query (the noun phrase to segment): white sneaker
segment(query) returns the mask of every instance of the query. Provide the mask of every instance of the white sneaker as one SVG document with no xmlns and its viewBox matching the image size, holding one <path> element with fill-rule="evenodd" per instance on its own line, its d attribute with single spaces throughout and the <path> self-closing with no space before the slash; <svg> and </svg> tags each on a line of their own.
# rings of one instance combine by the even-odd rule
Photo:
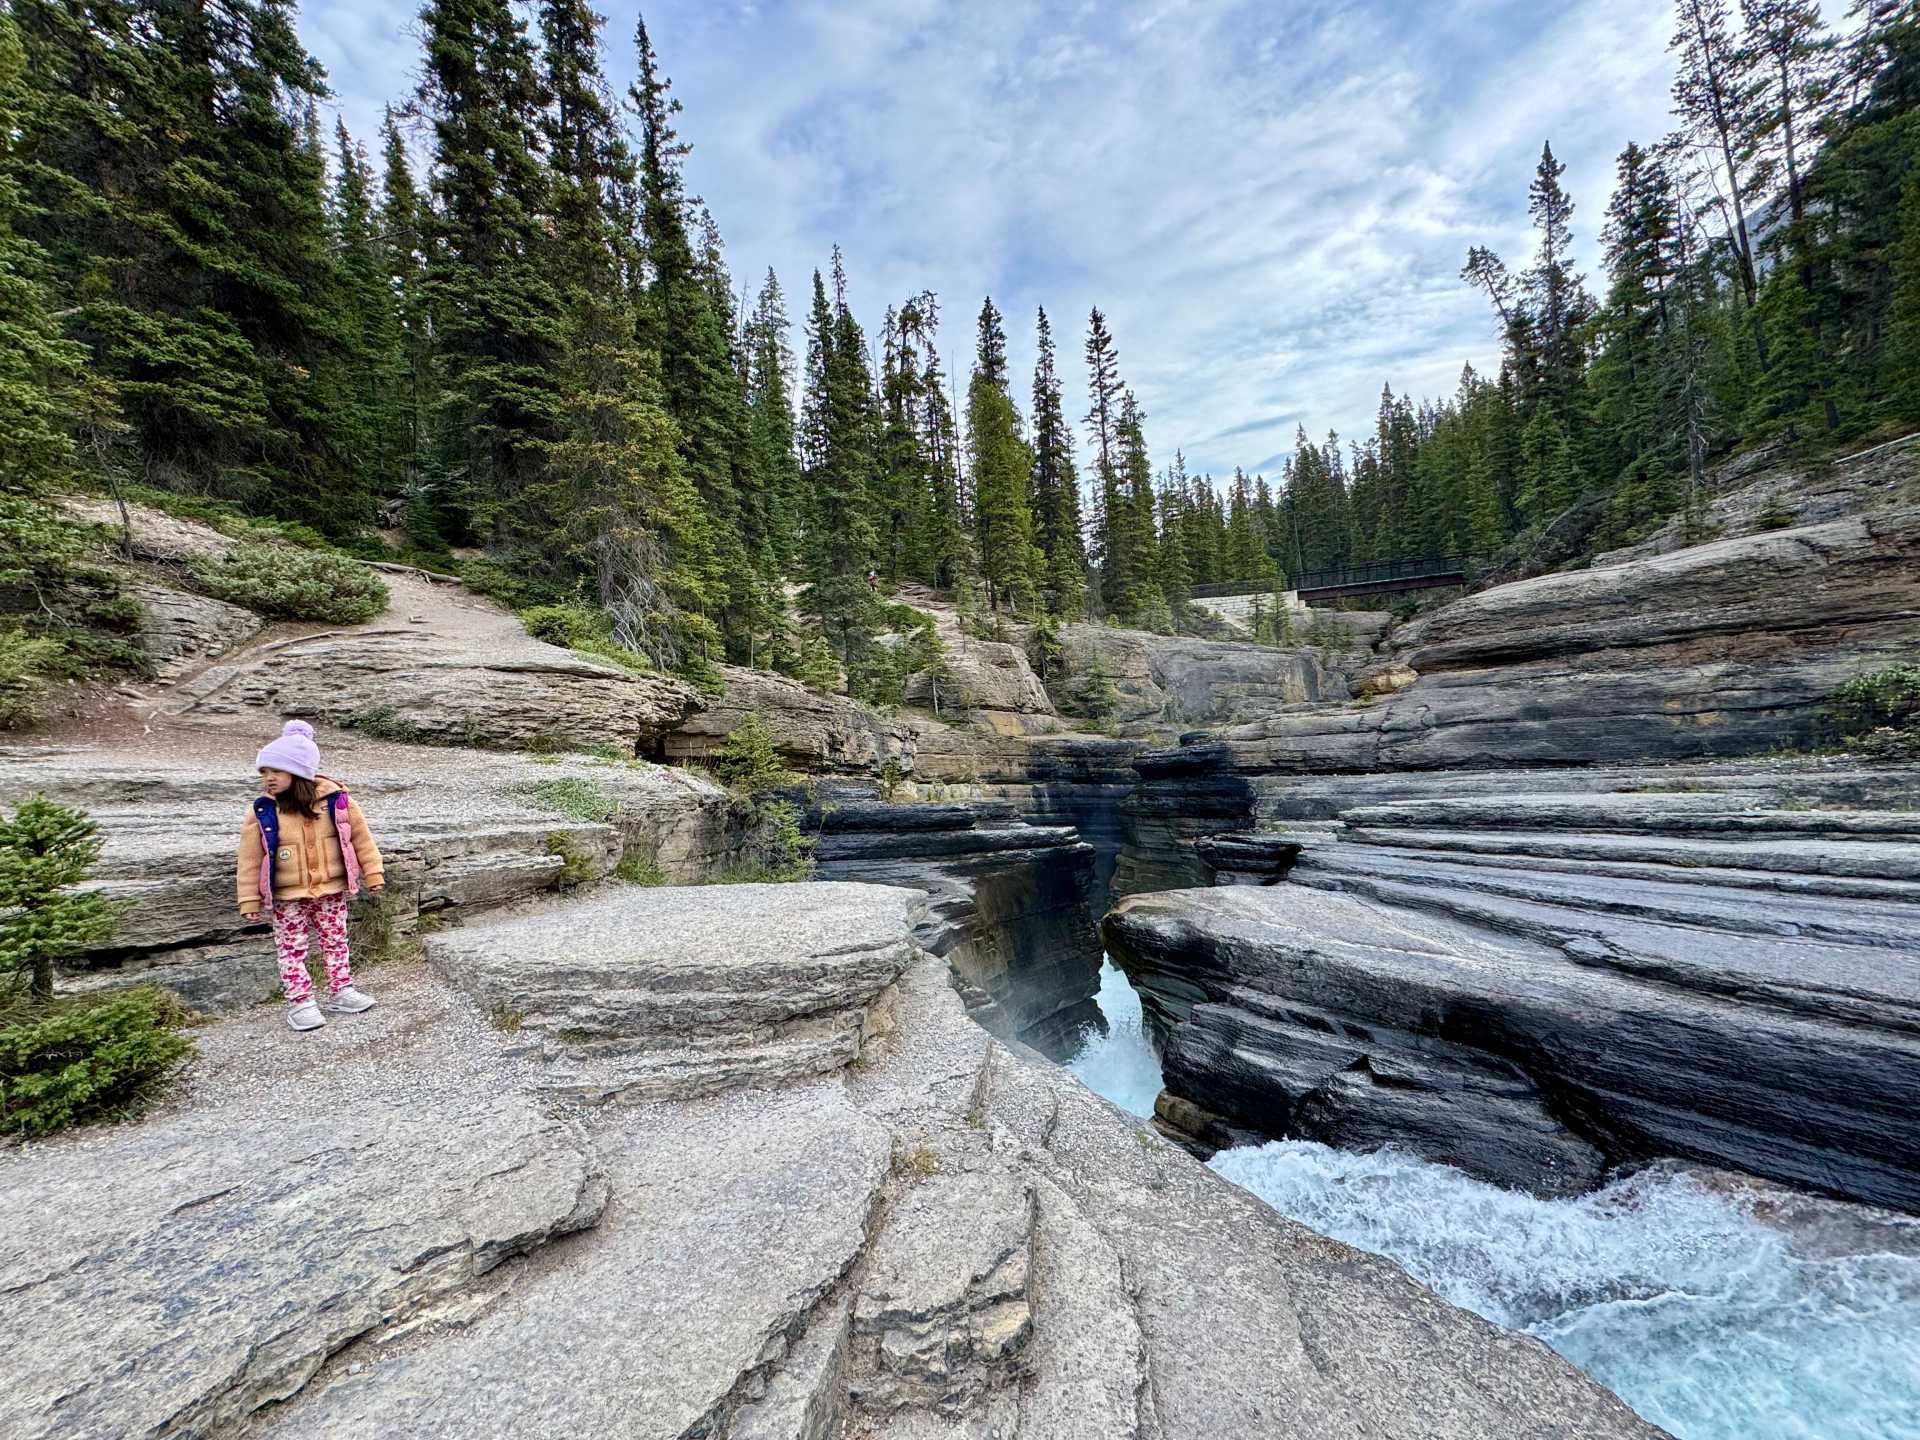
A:
<svg viewBox="0 0 1920 1440">
<path fill-rule="evenodd" d="M 331 994 L 325 1004 L 325 1008 L 328 1012 L 338 1014 L 357 1014 L 372 1008 L 376 1003 L 373 998 L 349 985 Z"/>
<path fill-rule="evenodd" d="M 321 1028 L 327 1023 L 319 1007 L 313 1000 L 309 999 L 298 1004 L 289 1006 L 286 1013 L 287 1024 L 296 1031 L 306 1031 Z"/>
</svg>

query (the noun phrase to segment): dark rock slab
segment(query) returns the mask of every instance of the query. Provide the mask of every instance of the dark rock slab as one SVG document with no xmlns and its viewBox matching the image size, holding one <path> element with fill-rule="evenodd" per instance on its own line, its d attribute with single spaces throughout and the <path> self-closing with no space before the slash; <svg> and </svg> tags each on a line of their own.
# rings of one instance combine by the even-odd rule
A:
<svg viewBox="0 0 1920 1440">
<path fill-rule="evenodd" d="M 1849 945 L 1712 929 L 1699 913 L 1611 915 L 1571 894 L 1525 898 L 1327 873 L 1321 881 L 1346 893 L 1299 884 L 1331 851 L 1304 854 L 1290 884 L 1134 896 L 1110 914 L 1102 928 L 1109 949 L 1174 1027 L 1168 1051 L 1168 1089 L 1202 1107 L 1275 1135 L 1299 1126 L 1347 1144 L 1391 1138 L 1502 1183 L 1554 1190 L 1567 1147 L 1588 1146 L 1611 1162 L 1668 1153 L 1884 1205 L 1920 1210 L 1920 1132 L 1910 1101 L 1920 1086 L 1920 976 L 1912 945 L 1886 933 Z M 1525 1143 L 1504 1156 L 1486 1141 L 1533 1128 L 1562 1148 L 1543 1170 L 1539 1148 Z"/>
</svg>

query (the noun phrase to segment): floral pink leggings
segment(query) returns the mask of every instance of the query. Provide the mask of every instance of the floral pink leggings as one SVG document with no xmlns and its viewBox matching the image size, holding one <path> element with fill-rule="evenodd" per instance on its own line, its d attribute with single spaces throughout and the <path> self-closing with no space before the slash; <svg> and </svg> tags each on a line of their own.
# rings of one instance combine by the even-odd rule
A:
<svg viewBox="0 0 1920 1440">
<path fill-rule="evenodd" d="M 312 898 L 302 898 L 276 902 L 272 914 L 278 964 L 287 1002 L 295 1005 L 313 998 L 313 987 L 306 966 L 309 951 L 308 924 L 318 931 L 330 995 L 352 984 L 347 927 L 349 898 L 345 893 Z"/>
</svg>

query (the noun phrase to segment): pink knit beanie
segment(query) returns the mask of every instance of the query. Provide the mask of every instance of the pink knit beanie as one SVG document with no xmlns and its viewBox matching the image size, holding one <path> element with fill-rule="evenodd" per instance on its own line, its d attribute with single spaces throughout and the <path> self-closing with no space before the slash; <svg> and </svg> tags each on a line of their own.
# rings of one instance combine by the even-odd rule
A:
<svg viewBox="0 0 1920 1440">
<path fill-rule="evenodd" d="M 256 768 L 274 768 L 311 780 L 318 773 L 320 758 L 312 726 L 303 720 L 294 719 L 286 722 L 281 735 L 262 748 L 256 756 Z"/>
</svg>

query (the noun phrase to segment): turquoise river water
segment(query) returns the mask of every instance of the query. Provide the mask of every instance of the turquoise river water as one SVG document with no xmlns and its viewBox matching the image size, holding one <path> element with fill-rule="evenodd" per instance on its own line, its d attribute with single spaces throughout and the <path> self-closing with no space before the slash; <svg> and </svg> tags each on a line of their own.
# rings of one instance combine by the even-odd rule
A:
<svg viewBox="0 0 1920 1440">
<path fill-rule="evenodd" d="M 1291 1218 L 1362 1249 L 1388 1255 L 1450 1302 L 1545 1341 L 1681 1440 L 1920 1440 L 1920 1221 L 1798 1195 L 1668 1163 L 1654 1165 L 1579 1198 L 1549 1201 L 1486 1184 L 1453 1169 L 1389 1151 L 1353 1154 L 1310 1142 L 1285 1141 L 1224 1151 L 1211 1166 Z M 1106 964 L 1098 999 L 1110 1027 L 1066 1063 L 1089 1087 L 1135 1115 L 1149 1116 L 1161 1083 L 1160 1061 L 1142 1024 L 1139 1001 L 1120 970 Z"/>
</svg>

